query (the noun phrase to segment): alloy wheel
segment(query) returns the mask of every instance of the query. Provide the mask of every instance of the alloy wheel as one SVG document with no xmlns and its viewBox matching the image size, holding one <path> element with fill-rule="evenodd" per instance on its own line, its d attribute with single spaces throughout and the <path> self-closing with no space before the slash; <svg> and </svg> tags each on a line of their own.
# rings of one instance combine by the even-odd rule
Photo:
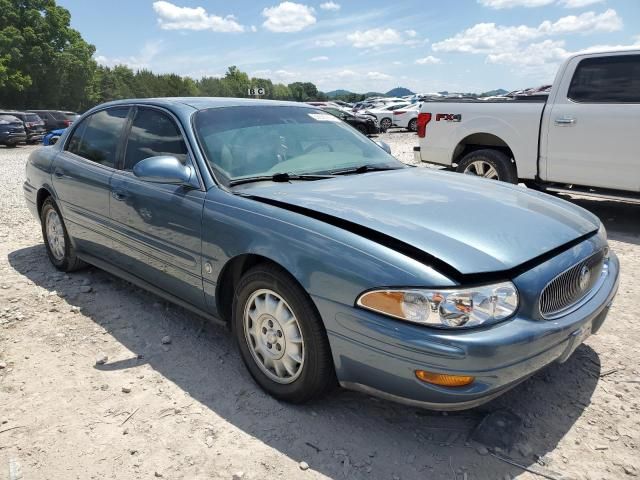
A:
<svg viewBox="0 0 640 480">
<path fill-rule="evenodd" d="M 254 292 L 247 301 L 244 308 L 243 323 L 245 338 L 252 356 L 260 370 L 272 380 L 281 384 L 289 384 L 295 381 L 302 372 L 304 364 L 304 344 L 301 327 L 294 313 L 284 298 L 272 290 L 268 289 L 261 289 Z"/>
<path fill-rule="evenodd" d="M 63 260 L 65 255 L 65 240 L 64 231 L 60 217 L 55 210 L 51 209 L 46 213 L 46 225 L 47 241 L 51 252 L 54 258 L 59 261 Z"/>
<path fill-rule="evenodd" d="M 489 162 L 482 160 L 477 160 L 470 163 L 465 169 L 463 173 L 466 174 L 480 176 L 489 179 L 499 180 L 499 176 L 497 170 Z"/>
</svg>

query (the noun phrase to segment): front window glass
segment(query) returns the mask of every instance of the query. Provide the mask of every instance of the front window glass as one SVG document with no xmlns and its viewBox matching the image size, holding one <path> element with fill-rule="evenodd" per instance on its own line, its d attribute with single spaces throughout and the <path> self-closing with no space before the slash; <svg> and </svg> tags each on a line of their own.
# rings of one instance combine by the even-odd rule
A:
<svg viewBox="0 0 640 480">
<path fill-rule="evenodd" d="M 174 156 L 182 163 L 186 163 L 187 149 L 180 131 L 174 121 L 162 112 L 146 108 L 139 108 L 133 121 L 127 144 L 125 159 L 125 170 L 132 170 L 136 163 L 146 158 L 157 156 Z"/>
<path fill-rule="evenodd" d="M 245 177 L 270 176 L 277 173 L 304 174 L 328 173 L 368 165 L 377 167 L 400 168 L 404 166 L 372 141 L 331 114 L 316 109 L 290 106 L 250 106 L 215 108 L 199 111 L 195 118 L 195 128 L 210 166 L 227 180 L 234 180 Z"/>
</svg>

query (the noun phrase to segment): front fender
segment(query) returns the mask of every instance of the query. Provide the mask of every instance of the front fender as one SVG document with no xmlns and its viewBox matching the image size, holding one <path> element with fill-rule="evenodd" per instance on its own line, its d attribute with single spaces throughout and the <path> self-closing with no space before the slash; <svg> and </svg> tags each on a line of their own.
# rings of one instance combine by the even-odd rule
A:
<svg viewBox="0 0 640 480">
<path fill-rule="evenodd" d="M 203 275 L 205 292 L 209 306 L 215 311 L 216 286 L 227 263 L 241 254 L 255 254 L 268 258 L 288 271 L 312 297 L 322 298 L 346 305 L 353 305 L 358 295 L 366 289 L 383 286 L 440 286 L 455 285 L 452 281 L 430 267 L 381 245 L 339 228 L 305 216 L 253 200 L 228 193 L 215 188 L 207 193 L 203 214 L 203 262 L 211 265 L 211 273 L 205 271 Z"/>
</svg>

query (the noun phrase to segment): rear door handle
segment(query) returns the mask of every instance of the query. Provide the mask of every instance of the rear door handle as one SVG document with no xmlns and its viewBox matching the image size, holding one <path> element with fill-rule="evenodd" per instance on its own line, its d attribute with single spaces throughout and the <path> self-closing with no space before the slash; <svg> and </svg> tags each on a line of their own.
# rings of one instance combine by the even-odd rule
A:
<svg viewBox="0 0 640 480">
<path fill-rule="evenodd" d="M 570 116 L 564 116 L 560 117 L 557 117 L 554 121 L 556 125 L 566 126 L 575 124 L 576 123 L 576 119 L 574 117 Z"/>
<path fill-rule="evenodd" d="M 115 191 L 115 189 L 112 193 L 112 197 L 117 200 L 120 201 L 126 200 L 127 196 L 124 192 L 120 191 Z"/>
</svg>

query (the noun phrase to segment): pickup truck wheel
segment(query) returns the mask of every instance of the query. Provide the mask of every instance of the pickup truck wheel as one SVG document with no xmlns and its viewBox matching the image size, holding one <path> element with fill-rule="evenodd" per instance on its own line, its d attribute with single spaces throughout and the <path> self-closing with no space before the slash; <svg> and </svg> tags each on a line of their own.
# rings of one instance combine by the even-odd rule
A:
<svg viewBox="0 0 640 480">
<path fill-rule="evenodd" d="M 409 122 L 408 126 L 408 130 L 412 132 L 416 132 L 417 130 L 417 119 L 413 119 Z"/>
<path fill-rule="evenodd" d="M 70 272 L 76 270 L 85 266 L 86 264 L 76 256 L 75 251 L 71 242 L 60 212 L 56 204 L 52 198 L 48 197 L 44 202 L 41 211 L 41 224 L 43 237 L 48 256 L 52 264 L 59 270 L 66 272 Z"/>
<path fill-rule="evenodd" d="M 492 179 L 514 184 L 519 183 L 515 169 L 508 156 L 498 150 L 486 149 L 482 149 L 470 153 L 463 157 L 458 164 L 456 171 L 460 173 L 479 176 L 489 179 Z"/>
<path fill-rule="evenodd" d="M 257 265 L 244 275 L 237 286 L 232 308 L 232 327 L 243 360 L 250 373 L 259 386 L 275 398 L 294 403 L 302 403 L 320 396 L 335 383 L 335 376 L 329 344 L 319 315 L 305 292 L 286 272 L 274 265 Z"/>
</svg>

